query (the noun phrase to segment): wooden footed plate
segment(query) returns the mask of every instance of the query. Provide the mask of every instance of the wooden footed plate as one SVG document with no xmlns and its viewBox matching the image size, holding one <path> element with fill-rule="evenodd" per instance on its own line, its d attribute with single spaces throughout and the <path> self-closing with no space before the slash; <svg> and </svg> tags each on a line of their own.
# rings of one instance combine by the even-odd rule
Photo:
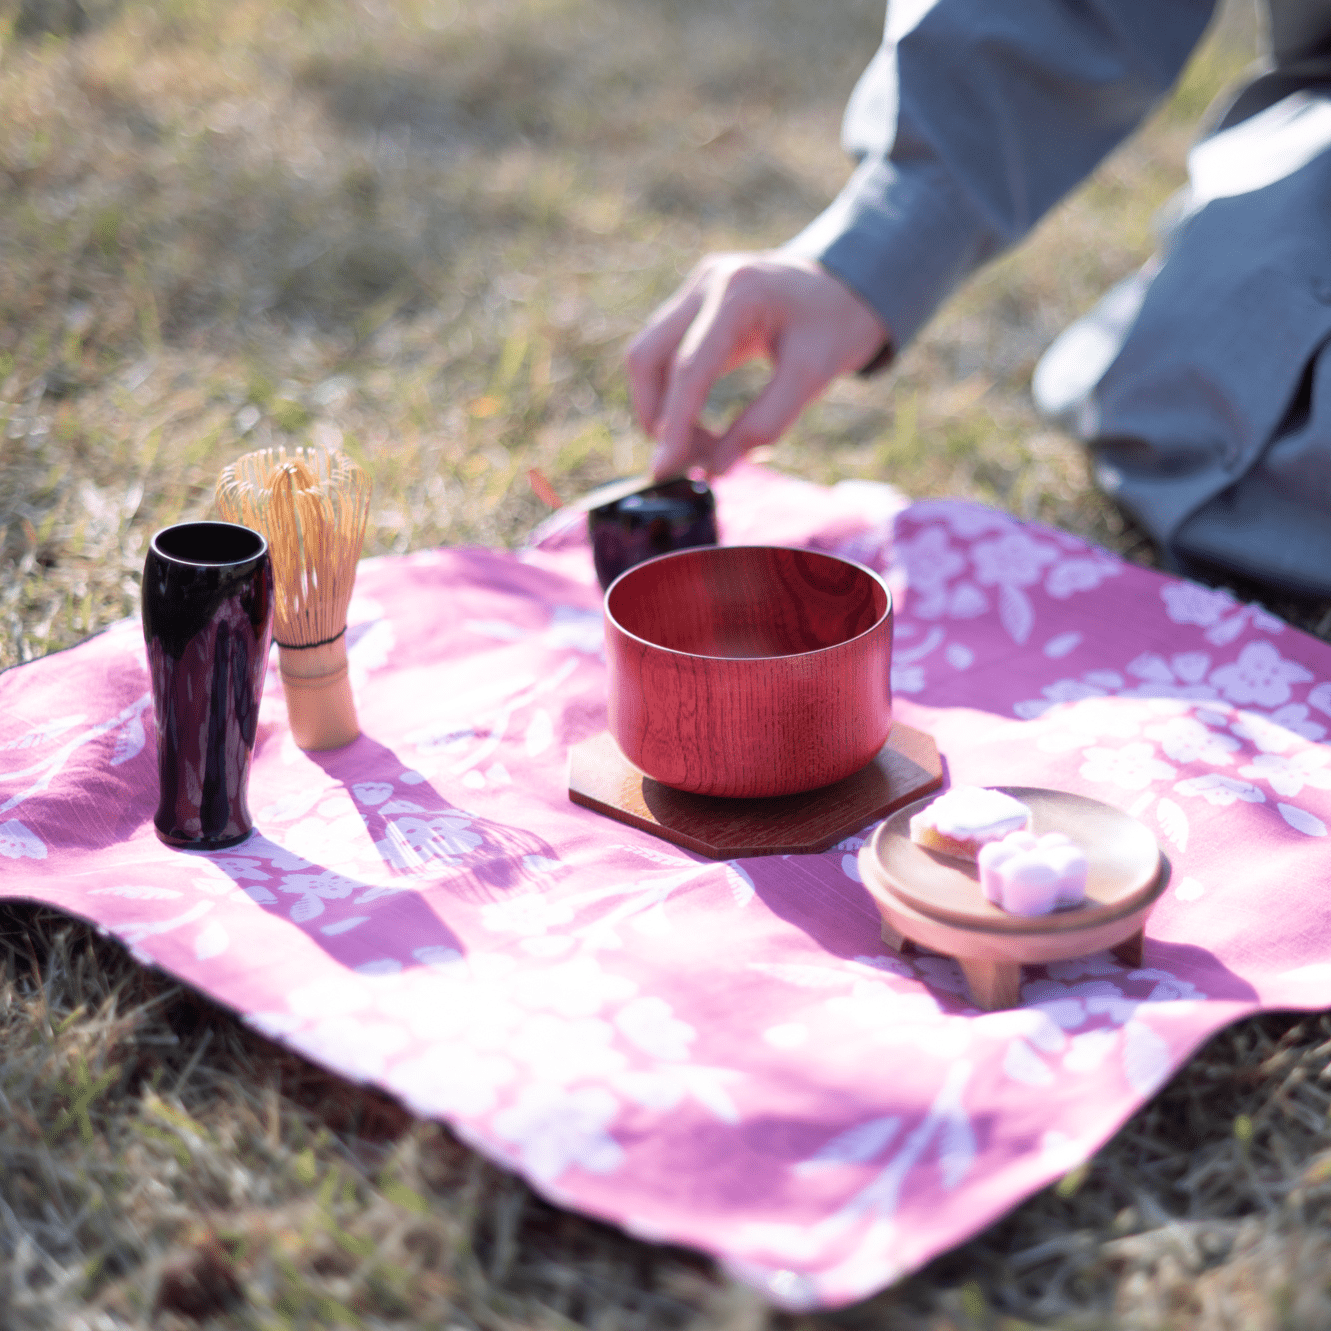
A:
<svg viewBox="0 0 1331 1331">
<path fill-rule="evenodd" d="M 931 802 L 921 799 L 892 813 L 858 854 L 861 876 L 882 914 L 882 940 L 899 952 L 913 943 L 955 958 L 965 974 L 976 1004 L 987 1010 L 1016 1006 L 1020 997 L 1021 965 L 1070 959 L 1107 948 L 1128 965 L 1141 965 L 1145 919 L 1170 879 L 1170 864 L 1146 826 L 1110 804 L 1067 792 L 1025 787 L 996 787 L 1029 807 L 1034 834 L 1062 831 L 1084 849 L 1088 862 L 1087 898 L 1083 906 L 1034 917 L 1014 915 L 989 902 L 982 892 L 976 863 L 927 849 L 910 840 L 910 817 Z"/>
</svg>

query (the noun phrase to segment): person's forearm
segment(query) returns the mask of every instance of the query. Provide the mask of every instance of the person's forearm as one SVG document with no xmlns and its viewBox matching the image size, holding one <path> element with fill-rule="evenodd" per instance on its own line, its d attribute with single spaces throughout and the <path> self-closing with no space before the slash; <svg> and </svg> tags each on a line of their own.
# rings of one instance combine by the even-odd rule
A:
<svg viewBox="0 0 1331 1331">
<path fill-rule="evenodd" d="M 872 305 L 902 347 L 967 274 L 1022 236 L 1132 130 L 1168 91 L 1209 20 L 1213 0 L 940 0 L 925 9 L 890 5 L 884 43 L 847 107 L 842 139 L 861 163 L 832 205 L 782 250 L 821 263 Z"/>
</svg>

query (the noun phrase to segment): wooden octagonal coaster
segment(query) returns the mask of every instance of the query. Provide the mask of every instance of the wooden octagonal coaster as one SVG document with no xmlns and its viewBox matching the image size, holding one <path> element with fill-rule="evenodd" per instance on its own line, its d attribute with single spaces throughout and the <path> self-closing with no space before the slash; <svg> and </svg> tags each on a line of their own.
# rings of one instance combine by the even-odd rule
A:
<svg viewBox="0 0 1331 1331">
<path fill-rule="evenodd" d="M 943 767 L 932 736 L 898 723 L 883 748 L 866 767 L 838 783 L 800 794 L 759 799 L 733 799 L 684 793 L 663 785 L 632 767 L 607 731 L 577 745 L 570 751 L 569 796 L 573 802 L 713 859 L 819 852 L 899 808 L 941 787 Z"/>
</svg>

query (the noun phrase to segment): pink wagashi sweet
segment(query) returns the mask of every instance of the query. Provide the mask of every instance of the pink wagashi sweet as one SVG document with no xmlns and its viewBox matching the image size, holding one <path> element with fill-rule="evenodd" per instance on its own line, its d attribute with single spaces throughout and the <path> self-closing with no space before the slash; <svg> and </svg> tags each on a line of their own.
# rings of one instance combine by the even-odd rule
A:
<svg viewBox="0 0 1331 1331">
<path fill-rule="evenodd" d="M 1045 915 L 1059 908 L 1079 905 L 1085 898 L 1088 868 L 1085 852 L 1063 833 L 1051 832 L 1039 837 L 1023 829 L 982 847 L 977 857 L 982 889 L 989 900 L 1010 913 L 1026 916 Z"/>
<path fill-rule="evenodd" d="M 974 859 L 981 848 L 1029 825 L 1030 811 L 1026 805 L 999 790 L 972 786 L 957 786 L 947 791 L 910 819 L 910 834 L 913 841 L 927 848 L 960 858 Z"/>
</svg>

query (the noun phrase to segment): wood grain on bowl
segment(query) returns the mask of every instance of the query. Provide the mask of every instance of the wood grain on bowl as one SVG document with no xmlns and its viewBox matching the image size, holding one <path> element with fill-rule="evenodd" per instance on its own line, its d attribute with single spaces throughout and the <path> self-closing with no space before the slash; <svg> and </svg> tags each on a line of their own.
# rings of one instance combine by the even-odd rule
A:
<svg viewBox="0 0 1331 1331">
<path fill-rule="evenodd" d="M 830 555 L 806 550 L 755 546 L 697 548 L 662 557 L 630 569 L 610 587 L 606 599 L 609 728 L 629 762 L 664 785 L 694 793 L 740 798 L 788 795 L 829 785 L 864 767 L 881 749 L 891 729 L 892 598 L 883 582 L 867 568 Z"/>
</svg>

